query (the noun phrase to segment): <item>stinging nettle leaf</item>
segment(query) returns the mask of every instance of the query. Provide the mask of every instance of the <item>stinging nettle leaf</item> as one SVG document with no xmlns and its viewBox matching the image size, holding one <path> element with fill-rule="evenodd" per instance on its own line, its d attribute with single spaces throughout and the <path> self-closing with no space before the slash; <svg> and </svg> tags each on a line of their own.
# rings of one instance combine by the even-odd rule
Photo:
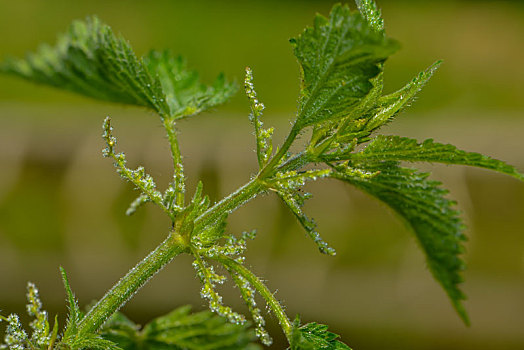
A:
<svg viewBox="0 0 524 350">
<path fill-rule="evenodd" d="M 411 103 L 418 92 L 422 89 L 442 63 L 442 61 L 437 61 L 425 70 L 421 72 L 401 89 L 394 93 L 378 98 L 373 112 L 372 116 L 367 123 L 365 129 L 368 131 L 373 131 L 386 123 Z"/>
<path fill-rule="evenodd" d="M 464 227 L 459 216 L 459 212 L 454 209 L 455 202 L 445 198 L 448 192 L 440 187 L 440 182 L 427 180 L 428 173 L 420 173 L 415 170 L 399 167 L 397 162 L 378 163 L 362 164 L 362 168 L 369 172 L 380 172 L 371 177 L 351 176 L 348 172 L 342 176 L 333 175 L 344 181 L 348 182 L 384 202 L 402 217 L 413 230 L 426 256 L 428 267 L 436 279 L 443 287 L 450 298 L 455 309 L 467 325 L 469 321 L 466 312 L 461 302 L 466 298 L 457 285 L 462 282 L 461 272 L 465 266 L 460 257 L 464 250 L 462 243 L 467 239 L 462 232 Z"/>
<path fill-rule="evenodd" d="M 227 82 L 222 74 L 217 78 L 212 86 L 207 86 L 199 82 L 198 72 L 194 71 L 188 71 L 186 61 L 180 56 L 175 57 L 168 51 L 159 52 L 157 51 L 152 51 L 143 59 L 152 75 L 158 77 L 170 111 L 170 115 L 176 119 L 193 115 L 216 106 L 225 102 L 238 90 L 235 84 Z"/>
<path fill-rule="evenodd" d="M 11 58 L 0 64 L 0 72 L 13 74 L 34 82 L 49 85 L 101 100 L 146 107 L 155 111 L 163 117 L 177 118 L 195 114 L 224 102 L 236 91 L 235 85 L 226 82 L 223 76 L 219 77 L 212 86 L 206 86 L 198 82 L 198 76 L 195 72 L 187 71 L 185 64 L 181 58 L 171 56 L 168 52 L 153 52 L 144 59 L 137 56 L 127 41 L 113 33 L 110 27 L 102 23 L 97 17 L 93 16 L 83 21 L 74 21 L 67 32 L 59 37 L 56 46 L 42 45 L 37 52 L 28 54 L 26 59 Z"/>
<path fill-rule="evenodd" d="M 384 22 L 379 9 L 374 1 L 370 0 L 356 0 L 357 6 L 360 12 L 367 20 L 370 25 L 375 31 L 382 32 L 384 31 Z"/>
<path fill-rule="evenodd" d="M 327 350 L 351 350 L 350 347 L 340 341 L 338 335 L 329 331 L 327 325 L 320 324 L 313 322 L 300 326 L 300 319 L 297 317 L 293 323 L 293 328 L 291 333 L 289 350 L 318 350 L 322 349 Z"/>
<path fill-rule="evenodd" d="M 377 135 L 371 143 L 361 152 L 351 154 L 349 158 L 354 162 L 406 161 L 413 162 L 430 162 L 474 166 L 494 170 L 514 177 L 524 181 L 524 175 L 518 172 L 513 166 L 509 165 L 504 162 L 478 153 L 468 152 L 458 149 L 454 145 L 437 143 L 430 139 L 428 139 L 419 144 L 417 140 L 405 137 Z"/>
<path fill-rule="evenodd" d="M 306 29 L 298 38 L 291 40 L 295 54 L 301 66 L 302 81 L 296 125 L 299 129 L 311 125 L 331 120 L 344 118 L 359 101 L 369 93 L 373 86 L 370 80 L 380 74 L 382 68 L 382 64 L 398 47 L 397 43 L 374 30 L 362 15 L 357 12 L 351 12 L 347 6 L 335 5 L 328 19 L 318 14 L 315 19 L 314 26 Z"/>
<path fill-rule="evenodd" d="M 35 82 L 49 85 L 71 91 L 97 99 L 114 102 L 137 105 L 151 108 L 163 115 L 167 114 L 168 110 L 159 82 L 153 79 L 140 59 L 135 55 L 127 42 L 122 38 L 115 36 L 109 26 L 102 23 L 98 17 L 89 17 L 84 21 L 74 21 L 66 34 L 60 36 L 54 49 L 47 45 L 42 45 L 37 52 L 28 54 L 26 59 L 10 59 L 3 63 L 0 69 L 4 72 L 14 74 Z"/>
</svg>

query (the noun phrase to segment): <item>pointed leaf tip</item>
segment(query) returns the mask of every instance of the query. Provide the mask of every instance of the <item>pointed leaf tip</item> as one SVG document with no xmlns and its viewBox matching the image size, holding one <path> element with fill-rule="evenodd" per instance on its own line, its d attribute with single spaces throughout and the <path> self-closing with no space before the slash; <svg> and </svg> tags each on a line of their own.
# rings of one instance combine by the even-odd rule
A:
<svg viewBox="0 0 524 350">
<path fill-rule="evenodd" d="M 360 12 L 366 19 L 369 24 L 375 31 L 380 32 L 384 32 L 384 22 L 381 13 L 376 4 L 373 0 L 355 0 L 358 8 Z"/>
<path fill-rule="evenodd" d="M 461 274 L 465 264 L 460 257 L 464 253 L 463 243 L 466 239 L 462 231 L 464 226 L 459 216 L 459 212 L 454 208 L 455 202 L 446 198 L 448 191 L 440 187 L 440 182 L 426 179 L 429 174 L 417 172 L 416 170 L 400 167 L 396 161 L 386 159 L 381 161 L 371 159 L 367 162 L 359 162 L 355 165 L 368 172 L 378 172 L 377 176 L 369 177 L 352 176 L 348 173 L 338 177 L 342 180 L 350 183 L 380 200 L 392 208 L 409 226 L 413 231 L 420 245 L 426 256 L 427 264 L 434 277 L 441 285 L 448 295 L 455 309 L 467 325 L 468 319 L 462 302 L 466 297 L 458 287 L 463 280 Z"/>
<path fill-rule="evenodd" d="M 294 52 L 301 66 L 302 82 L 296 124 L 300 128 L 346 117 L 350 112 L 374 87 L 370 80 L 379 75 L 382 70 L 382 64 L 398 47 L 397 43 L 374 30 L 370 25 L 359 13 L 350 11 L 348 7 L 339 4 L 334 6 L 328 18 L 319 15 L 315 19 L 313 27 L 309 27 L 297 38 L 292 41 Z"/>
</svg>

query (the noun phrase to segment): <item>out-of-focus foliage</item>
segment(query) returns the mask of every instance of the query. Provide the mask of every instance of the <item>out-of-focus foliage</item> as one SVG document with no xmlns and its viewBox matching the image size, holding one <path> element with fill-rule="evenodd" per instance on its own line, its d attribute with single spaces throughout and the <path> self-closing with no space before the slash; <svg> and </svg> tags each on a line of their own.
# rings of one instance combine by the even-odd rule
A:
<svg viewBox="0 0 524 350">
<path fill-rule="evenodd" d="M 224 318 L 207 311 L 191 313 L 191 306 L 184 306 L 174 310 L 167 315 L 156 318 L 142 327 L 132 322 L 121 313 L 117 313 L 111 317 L 101 330 L 102 337 L 113 342 L 123 349 L 130 350 L 140 349 L 149 350 L 176 350 L 180 349 L 195 350 L 256 350 L 262 348 L 254 343 L 256 338 L 253 331 L 248 328 L 249 324 L 239 325 L 230 323 Z"/>
</svg>

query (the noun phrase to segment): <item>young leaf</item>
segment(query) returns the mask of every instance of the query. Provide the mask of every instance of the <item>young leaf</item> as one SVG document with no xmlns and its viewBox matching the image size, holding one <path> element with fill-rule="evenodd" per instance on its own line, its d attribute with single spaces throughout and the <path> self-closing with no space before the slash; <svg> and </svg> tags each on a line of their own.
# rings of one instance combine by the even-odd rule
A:
<svg viewBox="0 0 524 350">
<path fill-rule="evenodd" d="M 418 144 L 417 140 L 405 137 L 377 135 L 371 143 L 361 152 L 350 154 L 349 159 L 354 163 L 365 162 L 396 161 L 423 162 L 431 162 L 474 166 L 494 170 L 514 177 L 524 181 L 524 175 L 518 172 L 514 167 L 509 165 L 502 161 L 477 153 L 460 150 L 453 145 L 437 143 L 430 138 Z"/>
<path fill-rule="evenodd" d="M 385 38 L 383 34 L 376 32 L 358 12 L 351 12 L 347 6 L 335 5 L 328 19 L 320 15 L 315 18 L 314 27 L 308 28 L 296 39 L 291 40 L 295 54 L 301 66 L 302 81 L 296 125 L 298 129 L 330 120 L 341 119 L 369 93 L 373 86 L 370 80 L 381 73 L 381 64 L 399 47 L 395 41 Z"/>
<path fill-rule="evenodd" d="M 198 72 L 187 70 L 187 64 L 181 56 L 175 57 L 168 51 L 159 52 L 157 51 L 151 51 L 144 59 L 145 63 L 152 75 L 158 78 L 162 87 L 170 111 L 170 115 L 176 119 L 197 114 L 200 112 L 216 106 L 225 102 L 235 93 L 237 89 L 236 85 L 226 81 L 223 75 L 220 74 L 212 86 L 207 86 L 199 82 Z"/>
<path fill-rule="evenodd" d="M 101 350 L 126 350 L 128 349 L 123 349 L 113 342 L 109 340 L 105 339 L 97 334 L 89 333 L 87 334 L 83 334 L 68 345 L 67 349 L 78 349 Z"/>
<path fill-rule="evenodd" d="M 375 176 L 365 177 L 352 175 L 351 172 L 334 174 L 335 177 L 352 184 L 387 204 L 405 220 L 413 230 L 426 256 L 429 269 L 448 294 L 456 310 L 465 323 L 469 322 L 464 308 L 461 302 L 466 298 L 457 286 L 463 281 L 460 273 L 464 268 L 464 264 L 460 257 L 464 250 L 462 243 L 466 239 L 462 232 L 464 226 L 459 217 L 459 213 L 453 209 L 454 203 L 444 197 L 448 192 L 440 187 L 440 182 L 427 180 L 428 173 L 420 173 L 412 169 L 402 168 L 395 162 L 386 162 L 366 165 L 365 170 L 371 172 L 376 172 Z"/>
<path fill-rule="evenodd" d="M 328 326 L 326 325 L 315 323 L 315 322 L 300 326 L 300 319 L 297 317 L 293 324 L 293 328 L 291 336 L 289 350 L 351 350 L 347 345 L 338 340 L 339 335 L 328 331 Z"/>
<path fill-rule="evenodd" d="M 58 338 L 58 327 L 59 329 L 58 321 L 58 317 L 56 314 L 55 317 L 54 322 L 52 330 L 50 334 L 50 339 L 49 343 L 48 350 L 52 350 L 54 345 Z"/>
<path fill-rule="evenodd" d="M 206 228 L 202 230 L 198 230 L 199 232 L 191 237 L 192 242 L 198 247 L 207 248 L 215 245 L 218 240 L 224 236 L 227 223 L 227 214 L 226 214 L 213 225 L 211 225 Z"/>
<path fill-rule="evenodd" d="M 80 320 L 81 316 L 81 312 L 78 306 L 77 302 L 69 284 L 66 273 L 64 268 L 60 267 L 60 270 L 66 293 L 69 306 L 69 312 L 66 330 L 64 337 L 67 335 L 72 335 L 76 333 L 76 329 L 77 325 Z"/>
<path fill-rule="evenodd" d="M 424 71 L 421 72 L 405 86 L 396 92 L 379 98 L 373 112 L 372 116 L 366 124 L 365 130 L 370 132 L 378 128 L 389 121 L 398 113 L 411 103 L 416 94 L 420 91 L 429 80 L 437 69 L 438 69 L 442 61 L 437 61 Z"/>
</svg>

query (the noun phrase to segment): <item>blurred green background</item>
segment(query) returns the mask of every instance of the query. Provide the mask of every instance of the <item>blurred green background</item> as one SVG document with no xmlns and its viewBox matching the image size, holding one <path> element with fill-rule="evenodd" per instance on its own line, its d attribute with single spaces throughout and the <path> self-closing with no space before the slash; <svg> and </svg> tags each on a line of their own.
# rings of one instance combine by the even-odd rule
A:
<svg viewBox="0 0 524 350">
<path fill-rule="evenodd" d="M 443 291 L 431 277 L 412 235 L 387 208 L 348 186 L 330 181 L 308 187 L 315 196 L 305 208 L 317 221 L 325 239 L 339 250 L 335 258 L 320 255 L 290 214 L 271 196 L 259 198 L 232 215 L 228 230 L 236 233 L 254 228 L 260 233 L 248 252 L 248 262 L 285 304 L 290 315 L 301 314 L 303 320 L 326 323 L 354 349 L 524 349 L 524 185 L 509 177 L 466 167 L 422 166 L 434 170 L 434 178 L 442 180 L 458 203 L 468 227 L 466 290 L 472 327 L 466 328 L 455 314 Z M 130 219 L 123 214 L 134 194 L 132 188 L 118 178 L 110 161 L 102 158 L 101 121 L 111 114 L 121 148 L 127 152 L 130 164 L 144 164 L 163 186 L 171 176 L 169 152 L 158 118 L 143 110 L 101 103 L 13 78 L 0 76 L 0 307 L 3 313 L 24 312 L 25 284 L 29 279 L 39 285 L 44 305 L 64 323 L 66 310 L 58 266 L 66 267 L 74 291 L 83 306 L 98 297 L 163 238 L 170 224 L 158 209 L 149 206 Z M 380 1 L 389 35 L 401 41 L 403 49 L 386 63 L 386 90 L 396 89 L 437 59 L 444 59 L 444 64 L 410 109 L 383 131 L 423 139 L 428 137 L 506 160 L 524 172 L 524 69 L 524 3 L 517 1 L 396 1 Z M 253 68 L 259 97 L 266 105 L 265 124 L 277 126 L 275 142 L 280 143 L 293 116 L 298 88 L 298 68 L 287 40 L 311 23 L 315 12 L 328 13 L 333 1 L 126 1 L 2 0 L 0 4 L 0 59 L 9 55 L 22 56 L 42 42 L 54 42 L 57 32 L 63 32 L 72 20 L 95 14 L 127 38 L 139 54 L 153 48 L 167 48 L 184 55 L 208 82 L 221 71 L 240 82 L 246 65 Z M 217 200 L 242 184 L 257 170 L 246 99 L 240 92 L 230 104 L 181 124 L 181 143 L 191 187 L 202 178 L 212 199 Z M 127 305 L 124 311 L 140 323 L 189 302 L 197 309 L 205 309 L 189 259 L 181 256 L 166 268 Z M 226 302 L 243 309 L 236 290 L 223 290 Z M 269 321 L 277 350 L 285 347 L 274 319 Z"/>
</svg>

